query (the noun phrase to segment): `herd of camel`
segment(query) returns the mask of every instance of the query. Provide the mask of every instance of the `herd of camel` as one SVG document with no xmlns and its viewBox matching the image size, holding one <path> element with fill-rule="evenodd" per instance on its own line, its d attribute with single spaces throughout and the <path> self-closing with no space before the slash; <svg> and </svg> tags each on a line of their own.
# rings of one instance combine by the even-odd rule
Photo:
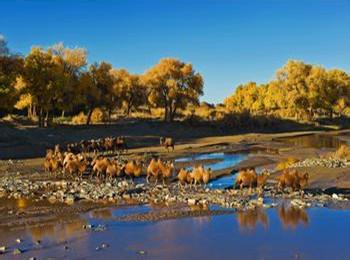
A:
<svg viewBox="0 0 350 260">
<path fill-rule="evenodd" d="M 101 152 L 126 151 L 127 145 L 124 137 L 108 137 L 103 139 L 84 141 L 66 146 L 66 151 L 62 152 L 59 145 L 56 145 L 54 149 L 48 149 L 46 155 L 44 162 L 44 166 L 45 172 L 54 173 L 62 172 L 63 175 L 76 176 L 83 178 L 84 174 L 89 173 L 90 178 L 95 177 L 101 179 L 111 180 L 121 177 L 128 177 L 132 179 L 146 175 L 146 180 L 148 184 L 153 178 L 156 184 L 158 180 L 162 180 L 164 184 L 177 178 L 179 186 L 188 185 L 196 187 L 201 184 L 206 186 L 209 182 L 213 171 L 209 168 L 207 169 L 202 165 L 195 166 L 191 169 L 182 168 L 176 172 L 173 161 L 164 161 L 159 158 L 152 158 L 147 164 L 141 160 L 121 161 L 98 153 Z M 241 190 L 245 187 L 249 188 L 249 192 L 255 187 L 260 194 L 263 191 L 270 174 L 266 169 L 258 175 L 253 167 L 248 169 L 243 169 L 238 172 L 234 187 Z M 294 169 L 286 168 L 277 178 L 278 189 L 283 190 L 288 187 L 294 191 L 304 189 L 308 184 L 309 177 L 308 173 L 301 173 Z M 175 143 L 173 138 L 160 137 L 160 145 L 169 151 L 169 147 L 174 151 Z M 93 152 L 93 159 L 87 156 L 88 152 Z"/>
</svg>

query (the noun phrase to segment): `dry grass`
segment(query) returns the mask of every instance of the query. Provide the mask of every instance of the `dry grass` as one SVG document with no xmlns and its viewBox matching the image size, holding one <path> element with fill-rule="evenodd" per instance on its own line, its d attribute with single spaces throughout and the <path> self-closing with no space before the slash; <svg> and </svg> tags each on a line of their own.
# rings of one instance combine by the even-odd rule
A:
<svg viewBox="0 0 350 260">
<path fill-rule="evenodd" d="M 346 145 L 345 144 L 341 145 L 333 154 L 332 157 L 336 159 L 345 159 L 349 160 L 350 158 L 350 148 Z"/>
<path fill-rule="evenodd" d="M 276 167 L 276 170 L 283 170 L 289 167 L 295 163 L 299 160 L 293 157 L 288 157 L 285 161 L 279 162 Z"/>
<path fill-rule="evenodd" d="M 91 123 L 93 124 L 100 123 L 106 121 L 106 119 L 107 117 L 105 112 L 100 108 L 95 108 L 92 113 L 91 116 Z M 72 117 L 71 123 L 77 125 L 87 124 L 86 123 L 87 119 L 87 115 L 83 114 L 85 113 L 81 111 L 78 115 Z"/>
</svg>

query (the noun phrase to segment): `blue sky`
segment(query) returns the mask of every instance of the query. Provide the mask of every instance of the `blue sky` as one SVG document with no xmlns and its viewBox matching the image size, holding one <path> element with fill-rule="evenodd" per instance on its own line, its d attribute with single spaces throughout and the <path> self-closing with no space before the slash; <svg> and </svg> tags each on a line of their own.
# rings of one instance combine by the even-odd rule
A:
<svg viewBox="0 0 350 260">
<path fill-rule="evenodd" d="M 195 69 L 204 76 L 205 84 L 203 100 L 211 102 L 220 102 L 227 96 L 232 93 L 237 85 L 248 81 L 265 82 L 273 78 L 275 70 L 280 67 L 289 59 L 298 59 L 315 64 L 321 64 L 328 68 L 338 67 L 350 72 L 350 0 L 236 0 L 121 0 L 46 0 L 1 0 L 0 5 L 0 33 L 6 37 L 11 50 L 26 54 L 33 45 L 48 46 L 61 41 L 71 47 L 78 46 L 88 48 L 90 62 L 105 60 L 117 67 L 123 67 L 135 73 L 141 73 L 156 63 L 163 57 L 175 57 L 193 64 Z"/>
</svg>

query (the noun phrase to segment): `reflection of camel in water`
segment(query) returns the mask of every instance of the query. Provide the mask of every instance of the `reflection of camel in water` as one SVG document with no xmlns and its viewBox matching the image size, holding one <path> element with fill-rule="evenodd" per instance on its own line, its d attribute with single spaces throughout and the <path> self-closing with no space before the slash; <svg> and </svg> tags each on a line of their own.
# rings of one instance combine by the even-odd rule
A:
<svg viewBox="0 0 350 260">
<path fill-rule="evenodd" d="M 46 223 L 42 225 L 34 227 L 29 228 L 33 241 L 39 240 L 43 240 L 46 238 L 51 239 L 57 242 L 61 242 L 69 239 L 77 233 L 83 230 L 83 226 L 87 223 L 84 219 L 77 218 L 70 222 L 66 222 L 63 220 L 58 219 L 53 222 Z"/>
<path fill-rule="evenodd" d="M 287 229 L 289 228 L 294 229 L 298 226 L 299 223 L 302 223 L 306 225 L 309 223 L 309 219 L 307 214 L 305 210 L 295 207 L 289 207 L 281 206 L 283 207 L 279 208 L 278 213 L 280 219 L 282 223 L 284 228 Z"/>
<path fill-rule="evenodd" d="M 241 229 L 252 230 L 256 228 L 258 222 L 260 222 L 266 230 L 268 228 L 269 224 L 268 216 L 262 208 L 257 208 L 255 209 L 250 209 L 243 211 L 238 211 L 237 214 L 237 221 Z"/>
</svg>

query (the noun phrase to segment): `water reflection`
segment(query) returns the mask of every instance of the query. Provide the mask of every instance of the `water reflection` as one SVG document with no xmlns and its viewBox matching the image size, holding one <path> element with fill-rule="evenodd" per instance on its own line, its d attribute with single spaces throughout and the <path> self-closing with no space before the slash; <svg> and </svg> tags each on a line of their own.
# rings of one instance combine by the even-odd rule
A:
<svg viewBox="0 0 350 260">
<path fill-rule="evenodd" d="M 309 218 L 306 210 L 299 208 L 291 206 L 287 206 L 283 204 L 282 206 L 276 209 L 278 217 L 282 225 L 285 230 L 292 229 L 296 229 L 300 225 L 308 226 L 309 222 Z M 267 230 L 269 227 L 269 218 L 266 212 L 263 208 L 258 208 L 256 209 L 250 209 L 243 211 L 238 211 L 236 216 L 239 227 L 241 231 L 248 231 L 255 230 L 259 223 Z"/>
<path fill-rule="evenodd" d="M 347 142 L 338 138 L 337 136 L 328 135 L 316 134 L 312 134 L 314 135 L 309 135 L 293 137 L 284 138 L 280 138 L 281 141 L 293 144 L 293 145 L 298 146 L 310 148 L 338 148 L 343 144 L 347 144 Z"/>
<path fill-rule="evenodd" d="M 260 208 L 255 208 L 257 209 L 250 209 L 243 211 L 238 211 L 237 214 L 237 221 L 241 230 L 243 231 L 248 230 L 252 230 L 256 229 L 258 223 L 259 223 L 266 229 L 268 229 L 269 225 L 269 220 L 267 215 L 264 209 Z"/>
<path fill-rule="evenodd" d="M 213 163 L 204 163 L 205 168 L 210 168 L 213 170 L 219 170 L 232 167 L 233 166 L 246 159 L 247 158 L 247 154 L 235 153 L 206 153 L 204 154 L 195 154 L 191 156 L 176 159 L 175 162 L 189 162 L 194 161 L 192 162 L 203 160 L 210 160 L 214 159 L 218 160 L 217 162 Z"/>
<path fill-rule="evenodd" d="M 83 226 L 87 224 L 87 221 L 81 218 L 77 217 L 69 221 L 61 219 L 57 219 L 57 220 L 52 222 L 37 226 L 28 228 L 28 230 L 31 236 L 33 241 L 43 240 L 47 239 L 51 240 L 55 242 L 60 242 L 68 240 L 77 235 L 78 233 L 83 231 Z"/>
<path fill-rule="evenodd" d="M 309 218 L 305 209 L 303 209 L 291 206 L 287 206 L 283 205 L 278 210 L 278 215 L 281 222 L 285 230 L 286 229 L 296 229 L 299 224 L 303 224 L 307 226 L 309 222 Z"/>
<path fill-rule="evenodd" d="M 110 208 L 106 208 L 104 209 L 98 209 L 94 210 L 89 213 L 89 217 L 92 218 L 107 220 L 111 219 L 113 216 L 112 209 Z"/>
</svg>

